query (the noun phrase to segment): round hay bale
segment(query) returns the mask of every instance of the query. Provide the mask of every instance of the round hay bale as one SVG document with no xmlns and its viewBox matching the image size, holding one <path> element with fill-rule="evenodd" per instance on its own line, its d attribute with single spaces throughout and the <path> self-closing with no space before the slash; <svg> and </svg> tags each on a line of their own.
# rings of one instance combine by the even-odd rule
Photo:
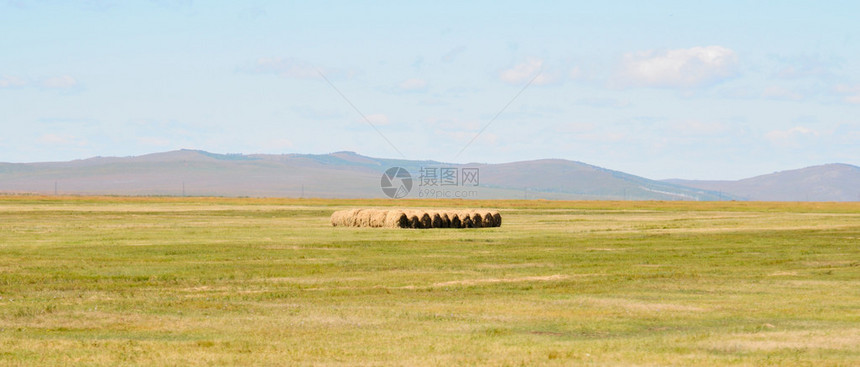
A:
<svg viewBox="0 0 860 367">
<path fill-rule="evenodd" d="M 331 221 L 332 226 L 342 226 L 343 217 L 345 216 L 346 212 L 344 211 L 337 211 L 333 212 L 330 219 Z"/>
<path fill-rule="evenodd" d="M 482 215 L 482 225 L 485 227 L 495 227 L 495 222 L 493 217 L 491 213 L 489 212 L 484 212 Z"/>
<path fill-rule="evenodd" d="M 415 212 L 409 212 L 411 213 L 407 214 L 409 218 L 409 228 L 411 228 L 416 229 L 421 228 L 421 221 L 417 214 L 413 213 Z"/>
<path fill-rule="evenodd" d="M 354 225 L 353 220 L 354 222 L 355 214 L 359 209 L 348 209 L 346 210 L 341 210 L 336 212 L 332 214 L 333 225 L 338 226 L 349 227 Z"/>
<path fill-rule="evenodd" d="M 420 215 L 421 228 L 433 228 L 432 225 L 432 219 L 428 213 L 422 211 Z"/>
<path fill-rule="evenodd" d="M 410 223 L 409 218 L 404 212 L 397 210 L 391 210 L 386 213 L 385 224 L 385 228 L 408 228 Z"/>
<path fill-rule="evenodd" d="M 391 219 L 396 223 L 395 225 L 399 228 L 409 228 L 410 224 L 410 219 L 406 214 L 401 211 L 397 211 L 395 214 L 394 219 Z"/>
<path fill-rule="evenodd" d="M 477 212 L 474 212 L 470 213 L 473 225 L 476 228 L 481 228 L 484 226 L 483 223 L 483 219 L 481 214 Z"/>
<path fill-rule="evenodd" d="M 357 227 L 360 226 L 360 215 L 362 211 L 362 209 L 352 209 L 347 213 L 347 217 L 346 219 L 349 226 L 353 226 Z"/>
<path fill-rule="evenodd" d="M 357 226 L 360 227 L 370 227 L 370 221 L 372 213 L 372 209 L 362 209 L 357 215 Z"/>
<path fill-rule="evenodd" d="M 471 214 L 467 211 L 461 211 L 459 212 L 458 213 L 460 218 L 461 224 L 461 228 L 473 228 L 472 223 Z"/>
<path fill-rule="evenodd" d="M 347 227 L 352 226 L 352 222 L 354 217 L 354 210 L 345 210 L 341 212 L 340 223 L 340 225 L 343 226 Z"/>
<path fill-rule="evenodd" d="M 332 213 L 330 218 L 330 222 L 332 226 L 337 226 L 339 219 L 339 215 L 338 211 L 336 211 Z"/>
<path fill-rule="evenodd" d="M 462 223 L 459 217 L 459 213 L 450 213 L 449 218 L 450 216 L 450 228 L 463 228 Z"/>
<path fill-rule="evenodd" d="M 442 228 L 443 222 L 441 215 L 437 212 L 430 212 L 431 220 L 431 227 L 434 228 Z"/>
<path fill-rule="evenodd" d="M 404 212 L 404 213 L 407 218 L 407 227 L 405 228 L 417 228 L 417 227 L 419 220 L 418 218 L 413 210 L 406 209 L 402 211 Z"/>
<path fill-rule="evenodd" d="M 451 226 L 451 221 L 447 213 L 443 212 L 440 212 L 440 216 L 441 220 L 442 223 L 440 228 L 450 228 Z"/>
<path fill-rule="evenodd" d="M 337 227 L 349 227 L 347 226 L 382 228 L 465 228 L 500 227 L 502 222 L 500 212 L 492 210 L 405 210 L 373 209 L 348 209 L 335 211 L 331 214 L 330 221 L 331 225 Z"/>
<path fill-rule="evenodd" d="M 468 214 L 463 214 L 463 216 L 461 220 L 461 228 L 475 228 L 471 218 Z"/>
<path fill-rule="evenodd" d="M 369 211 L 368 215 L 370 216 L 369 221 L 369 226 L 376 228 L 381 228 L 386 226 L 386 217 L 389 211 L 385 210 L 374 209 Z"/>
</svg>

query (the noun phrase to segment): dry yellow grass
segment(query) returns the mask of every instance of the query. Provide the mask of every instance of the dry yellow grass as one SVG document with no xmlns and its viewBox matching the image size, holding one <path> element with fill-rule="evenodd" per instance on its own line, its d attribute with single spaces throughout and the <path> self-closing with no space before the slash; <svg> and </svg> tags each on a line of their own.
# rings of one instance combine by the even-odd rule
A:
<svg viewBox="0 0 860 367">
<path fill-rule="evenodd" d="M 328 366 L 434 365 L 553 366 L 587 365 L 696 366 L 860 366 L 857 320 L 860 301 L 860 203 L 730 203 L 446 201 L 176 198 L 84 198 L 18 197 L 0 201 L 0 366 L 76 365 L 107 366 L 317 365 Z M 419 206 L 426 212 L 449 213 L 460 210 L 480 212 L 484 225 L 490 208 L 501 208 L 506 225 L 499 229 L 418 231 L 331 227 L 333 211 L 352 208 L 392 209 Z M 385 217 L 385 221 L 409 221 L 405 214 Z"/>
</svg>

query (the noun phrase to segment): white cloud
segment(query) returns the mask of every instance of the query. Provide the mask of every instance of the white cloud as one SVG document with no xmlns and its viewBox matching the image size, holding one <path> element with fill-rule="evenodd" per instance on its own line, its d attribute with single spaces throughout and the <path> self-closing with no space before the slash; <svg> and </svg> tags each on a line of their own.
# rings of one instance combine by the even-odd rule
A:
<svg viewBox="0 0 860 367">
<path fill-rule="evenodd" d="M 820 134 L 816 131 L 802 126 L 798 126 L 785 130 L 774 130 L 767 133 L 765 137 L 775 145 L 791 147 L 798 146 L 804 140 L 816 137 Z"/>
<path fill-rule="evenodd" d="M 13 76 L 0 76 L 0 88 L 9 88 L 26 86 L 28 84 L 26 80 Z"/>
<path fill-rule="evenodd" d="M 519 64 L 507 70 L 503 70 L 500 74 L 500 78 L 503 82 L 520 85 L 526 83 L 534 78 L 533 84 L 538 85 L 542 85 L 549 84 L 557 80 L 555 77 L 547 72 L 543 72 L 543 60 L 536 58 L 529 58 L 524 62 Z"/>
<path fill-rule="evenodd" d="M 708 46 L 671 50 L 659 53 L 652 51 L 641 52 L 624 56 L 622 76 L 628 84 L 648 87 L 689 88 L 709 85 L 732 77 L 737 74 L 737 55 L 733 50 L 720 46 Z"/>
<path fill-rule="evenodd" d="M 762 94 L 763 97 L 767 98 L 787 100 L 795 100 L 793 101 L 801 100 L 805 97 L 801 94 L 788 89 L 776 86 L 772 86 L 767 88 L 766 88 Z"/>
<path fill-rule="evenodd" d="M 851 104 L 860 104 L 860 85 L 856 86 L 839 85 L 835 87 L 835 91 L 840 94 L 844 95 L 844 101 Z"/>
<path fill-rule="evenodd" d="M 0 76 L 0 88 L 30 87 L 34 87 L 36 86 L 48 89 L 67 89 L 72 88 L 78 85 L 78 81 L 74 77 L 67 75 L 62 75 L 60 76 L 48 77 L 37 80 L 28 80 L 23 78 L 12 76 Z"/>
<path fill-rule="evenodd" d="M 406 91 L 423 91 L 427 89 L 427 83 L 425 80 L 418 78 L 412 78 L 405 80 L 398 85 L 401 90 Z"/>
<path fill-rule="evenodd" d="M 46 78 L 41 81 L 40 84 L 43 88 L 58 89 L 64 89 L 71 88 L 77 85 L 78 83 L 76 79 L 72 77 L 67 75 L 62 75 L 64 76 L 59 76 Z"/>
</svg>

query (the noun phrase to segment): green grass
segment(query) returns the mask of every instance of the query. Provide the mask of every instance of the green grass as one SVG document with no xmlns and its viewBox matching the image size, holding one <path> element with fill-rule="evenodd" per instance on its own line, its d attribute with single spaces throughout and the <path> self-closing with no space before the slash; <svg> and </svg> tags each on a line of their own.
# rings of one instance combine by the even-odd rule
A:
<svg viewBox="0 0 860 367">
<path fill-rule="evenodd" d="M 0 196 L 0 365 L 510 365 L 859 365 L 860 357 L 860 203 L 743 203 L 339 200 Z M 500 207 L 504 219 L 502 228 L 461 230 L 413 230 L 334 228 L 327 223 L 331 212 L 348 206 Z"/>
</svg>

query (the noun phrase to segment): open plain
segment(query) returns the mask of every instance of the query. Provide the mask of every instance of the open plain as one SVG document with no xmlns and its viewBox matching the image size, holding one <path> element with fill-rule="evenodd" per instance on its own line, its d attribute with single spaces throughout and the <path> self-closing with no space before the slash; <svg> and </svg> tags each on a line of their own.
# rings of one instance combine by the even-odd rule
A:
<svg viewBox="0 0 860 367">
<path fill-rule="evenodd" d="M 442 201 L 0 196 L 0 365 L 143 365 L 346 365 L 772 365 L 844 366 L 860 364 L 860 203 Z M 458 230 L 331 227 L 329 216 L 336 210 L 360 207 L 481 208 L 498 209 L 506 219 L 501 227 Z"/>
</svg>

